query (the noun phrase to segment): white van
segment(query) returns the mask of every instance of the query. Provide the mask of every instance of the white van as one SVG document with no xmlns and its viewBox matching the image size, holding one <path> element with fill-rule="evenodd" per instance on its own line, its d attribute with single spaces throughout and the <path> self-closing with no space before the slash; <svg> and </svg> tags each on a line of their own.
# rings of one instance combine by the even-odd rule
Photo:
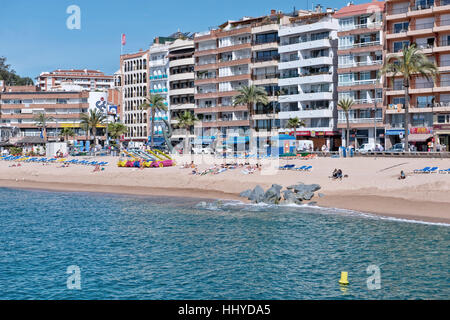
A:
<svg viewBox="0 0 450 320">
<path fill-rule="evenodd" d="M 376 144 L 376 146 L 372 143 L 368 143 L 361 145 L 361 146 L 358 150 L 358 152 L 363 153 L 368 152 L 372 152 L 376 150 L 381 150 L 382 146 L 380 144 Z"/>
</svg>

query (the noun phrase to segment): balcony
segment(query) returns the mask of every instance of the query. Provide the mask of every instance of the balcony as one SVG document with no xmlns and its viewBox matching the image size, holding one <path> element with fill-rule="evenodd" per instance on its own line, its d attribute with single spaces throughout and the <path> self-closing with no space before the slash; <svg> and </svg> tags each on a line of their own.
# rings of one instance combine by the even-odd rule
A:
<svg viewBox="0 0 450 320">
<path fill-rule="evenodd" d="M 415 83 L 410 87 L 409 92 L 410 94 L 414 94 L 431 93 L 433 92 L 434 83 L 432 82 L 428 82 L 424 83 Z"/>
<path fill-rule="evenodd" d="M 338 23 L 335 21 L 324 21 L 322 22 L 318 22 L 307 24 L 309 23 L 295 23 L 288 25 L 284 25 L 280 27 L 279 33 L 280 37 L 284 36 L 288 36 L 297 34 L 310 32 L 322 30 L 336 30 L 338 27 Z"/>
<path fill-rule="evenodd" d="M 363 24 L 354 25 L 342 26 L 338 28 L 338 32 L 343 32 L 356 30 L 363 29 L 379 29 L 383 26 L 382 21 L 378 21 L 376 22 L 370 22 Z"/>
<path fill-rule="evenodd" d="M 446 39 L 442 39 L 441 41 L 436 44 L 438 45 L 433 48 L 433 52 L 443 52 L 450 51 L 450 41 L 449 41 Z"/>
<path fill-rule="evenodd" d="M 280 54 L 281 53 L 286 53 L 296 51 L 311 49 L 320 48 L 330 48 L 331 46 L 330 40 L 331 39 L 328 38 L 324 39 L 299 42 L 291 44 L 287 43 L 282 43 L 278 50 Z"/>
<path fill-rule="evenodd" d="M 372 50 L 376 50 L 371 47 L 380 46 L 381 46 L 381 43 L 378 39 L 377 41 L 363 42 L 355 43 L 348 45 L 344 46 L 340 46 L 339 45 L 338 50 L 348 50 L 358 48 L 366 48 Z"/>
<path fill-rule="evenodd" d="M 171 96 L 182 95 L 194 95 L 195 91 L 195 88 L 193 87 L 191 88 L 184 88 L 172 89 L 170 90 L 170 94 Z"/>
<path fill-rule="evenodd" d="M 173 81 L 190 80 L 193 80 L 195 76 L 193 72 L 188 72 L 184 73 L 172 74 L 170 75 L 170 79 L 171 83 Z"/>
<path fill-rule="evenodd" d="M 275 73 L 271 74 L 268 73 L 264 74 L 257 74 L 252 76 L 253 84 L 255 85 L 259 85 L 270 84 L 274 83 L 278 84 L 279 73 Z"/>
<path fill-rule="evenodd" d="M 296 76 L 295 75 L 291 75 L 288 77 L 281 77 L 278 82 L 279 82 L 279 86 L 284 86 L 304 84 L 313 83 L 332 83 L 333 81 L 333 77 L 331 73 L 329 72 L 323 72 L 325 73 L 309 74 L 304 74 Z"/>
<path fill-rule="evenodd" d="M 321 56 L 323 57 L 312 57 L 300 59 L 298 56 L 297 59 L 286 60 L 282 60 L 279 64 L 278 67 L 280 70 L 296 68 L 303 67 L 318 65 L 333 65 L 333 60 L 331 57 L 325 56 Z"/>
<path fill-rule="evenodd" d="M 169 67 L 175 67 L 189 65 L 194 65 L 195 61 L 194 62 L 194 58 L 185 58 L 183 59 L 179 59 L 173 60 L 169 62 Z"/>
<path fill-rule="evenodd" d="M 219 68 L 224 67 L 228 67 L 242 65 L 246 65 L 251 63 L 251 58 L 249 57 L 244 57 L 240 58 L 227 60 L 226 59 L 220 60 L 217 66 Z"/>
<path fill-rule="evenodd" d="M 413 26 L 411 25 L 410 24 L 409 29 L 407 32 L 407 36 L 417 36 L 424 35 L 433 34 L 433 32 L 434 22 L 429 22 L 427 23 L 417 24 Z"/>
<path fill-rule="evenodd" d="M 411 6 L 407 14 L 408 17 L 414 17 L 427 14 L 432 14 L 433 10 L 433 4 L 431 3 L 422 3 L 424 4 L 415 5 Z"/>
<path fill-rule="evenodd" d="M 279 112 L 279 118 L 282 119 L 288 119 L 297 117 L 301 119 L 308 118 L 332 118 L 333 116 L 333 111 L 334 110 L 326 108 L 328 109 L 307 110 L 291 111 L 283 111 Z"/>
<path fill-rule="evenodd" d="M 288 95 L 283 95 L 279 96 L 279 102 L 290 102 L 307 101 L 328 100 L 332 100 L 333 98 L 333 93 L 331 92 L 313 92 L 307 93 L 303 92 L 305 93 L 292 94 Z"/>
<path fill-rule="evenodd" d="M 359 88 L 350 88 L 354 90 L 357 89 L 372 89 L 376 86 L 377 88 L 382 86 L 381 85 L 377 79 L 368 79 L 366 80 L 356 80 L 348 82 L 339 82 L 338 84 L 340 91 L 344 91 L 349 89 L 345 88 L 346 87 L 361 87 Z"/>
<path fill-rule="evenodd" d="M 376 103 L 378 104 L 383 102 L 381 98 L 372 99 L 374 98 L 370 98 L 368 99 L 355 99 L 353 100 L 354 104 L 355 107 L 362 106 L 372 106 Z"/>
<path fill-rule="evenodd" d="M 383 63 L 383 61 L 381 60 L 373 60 L 371 61 L 365 61 L 355 62 L 347 64 L 342 64 L 338 65 L 338 73 L 360 72 L 375 70 L 379 69 Z"/>
<path fill-rule="evenodd" d="M 375 118 L 371 117 L 373 118 L 357 118 L 349 119 L 349 121 L 350 127 L 355 128 L 369 127 L 373 127 L 375 123 L 379 126 L 383 123 L 383 119 L 381 117 L 379 118 Z M 347 122 L 346 118 L 339 118 L 338 121 L 338 128 L 346 128 Z"/>
<path fill-rule="evenodd" d="M 404 8 L 399 8 L 388 10 L 386 14 L 386 20 L 392 20 L 405 19 L 407 18 L 407 14 L 409 10 L 408 7 L 402 7 Z"/>
<path fill-rule="evenodd" d="M 444 19 L 446 20 L 442 20 L 436 21 L 436 25 L 433 29 L 433 32 L 439 32 L 450 31 L 450 19 Z M 449 7 L 450 9 L 450 4 Z"/>
</svg>

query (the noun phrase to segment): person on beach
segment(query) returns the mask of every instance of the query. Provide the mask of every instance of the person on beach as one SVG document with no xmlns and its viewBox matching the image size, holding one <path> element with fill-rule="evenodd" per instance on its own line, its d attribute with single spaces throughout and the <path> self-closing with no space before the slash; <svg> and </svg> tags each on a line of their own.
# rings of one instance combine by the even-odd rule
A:
<svg viewBox="0 0 450 320">
<path fill-rule="evenodd" d="M 402 170 L 398 179 L 401 180 L 407 179 L 406 178 L 406 176 L 403 170 Z"/>
</svg>

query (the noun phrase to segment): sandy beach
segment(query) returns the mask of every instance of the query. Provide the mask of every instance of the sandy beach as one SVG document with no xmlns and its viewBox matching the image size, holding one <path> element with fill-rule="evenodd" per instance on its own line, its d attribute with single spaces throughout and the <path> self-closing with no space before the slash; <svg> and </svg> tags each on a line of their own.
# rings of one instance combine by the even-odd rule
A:
<svg viewBox="0 0 450 320">
<path fill-rule="evenodd" d="M 217 175 L 209 174 L 201 176 L 191 174 L 191 169 L 182 169 L 181 164 L 191 161 L 191 156 L 184 158 L 177 158 L 177 167 L 152 169 L 122 168 L 117 167 L 118 158 L 109 157 L 97 158 L 110 163 L 103 171 L 93 173 L 93 167 L 74 165 L 63 169 L 60 164 L 45 165 L 34 163 L 21 163 L 21 167 L 10 167 L 14 162 L 0 161 L 0 187 L 52 190 L 53 191 L 74 191 L 166 196 L 191 197 L 209 199 L 246 200 L 239 197 L 239 193 L 260 184 L 265 189 L 276 183 L 285 187 L 300 182 L 309 184 L 314 183 L 321 185 L 324 196 L 311 199 L 320 206 L 346 209 L 406 219 L 450 223 L 450 174 L 412 174 L 413 170 L 429 166 L 437 166 L 442 169 L 450 168 L 450 159 L 362 158 L 319 158 L 308 160 L 285 160 L 269 162 L 265 160 L 262 171 L 244 175 L 240 169 L 228 170 Z M 225 160 L 215 159 L 211 156 L 197 156 L 194 160 L 201 171 L 216 164 L 222 164 Z M 313 165 L 312 172 L 280 171 L 275 168 L 288 163 L 298 165 Z M 338 182 L 329 178 L 334 168 L 340 168 L 347 177 Z M 397 180 L 401 169 L 407 174 L 406 180 Z"/>
</svg>

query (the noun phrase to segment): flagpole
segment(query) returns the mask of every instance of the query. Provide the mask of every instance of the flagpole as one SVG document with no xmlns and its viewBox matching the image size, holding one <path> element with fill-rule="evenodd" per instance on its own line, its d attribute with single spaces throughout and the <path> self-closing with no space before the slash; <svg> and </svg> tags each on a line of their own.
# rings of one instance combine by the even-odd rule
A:
<svg viewBox="0 0 450 320">
<path fill-rule="evenodd" d="M 120 43 L 121 41 L 121 55 L 123 55 L 123 34 L 121 34 L 121 38 Z"/>
</svg>

